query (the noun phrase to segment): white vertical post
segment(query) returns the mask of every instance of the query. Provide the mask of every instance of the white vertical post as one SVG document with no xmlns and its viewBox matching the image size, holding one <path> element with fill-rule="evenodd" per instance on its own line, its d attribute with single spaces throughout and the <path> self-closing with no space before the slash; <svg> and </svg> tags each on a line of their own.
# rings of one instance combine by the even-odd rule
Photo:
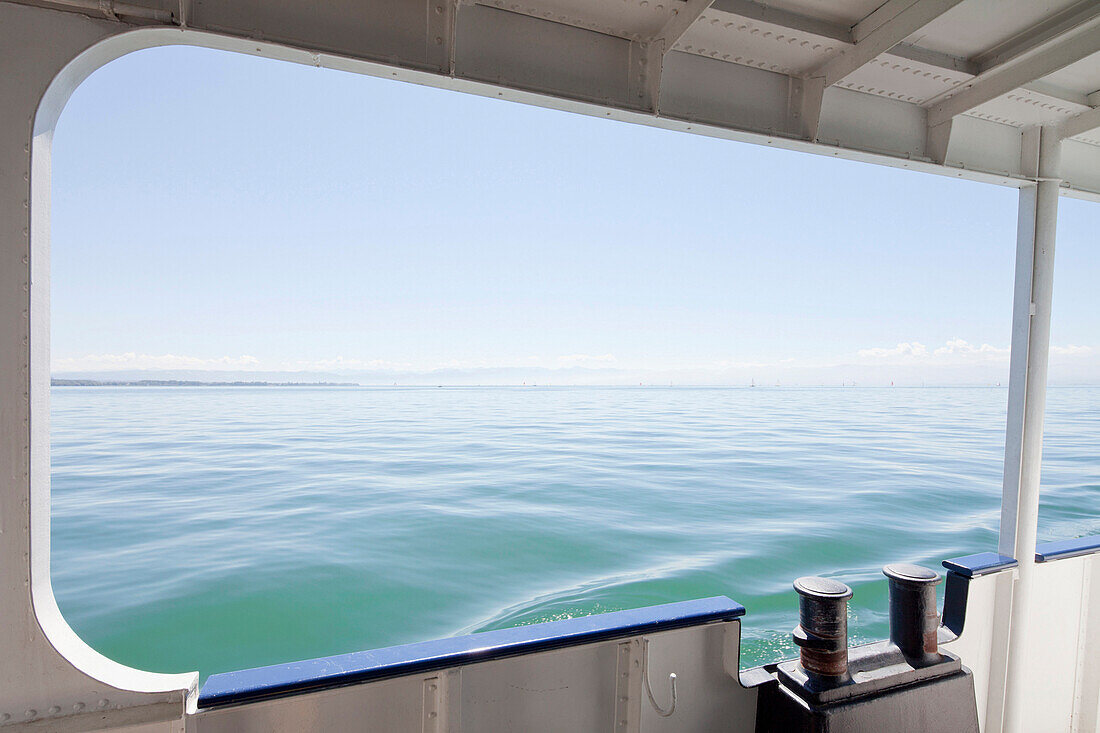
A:
<svg viewBox="0 0 1100 733">
<path fill-rule="evenodd" d="M 1044 414 L 1045 410 L 1058 198 L 1061 139 L 1055 127 L 1030 128 L 1023 133 L 1022 166 L 1025 173 L 1034 177 L 1035 183 L 1022 188 L 1020 194 L 1010 368 L 1009 397 L 999 549 L 1001 554 L 1014 556 L 1018 563 L 1018 575 L 1012 594 L 1011 609 L 999 609 L 999 613 L 1011 613 L 1004 697 L 1004 733 L 1023 733 L 1022 715 L 1027 697 L 1027 651 L 1033 594 L 1034 553 L 1036 547 Z"/>
</svg>

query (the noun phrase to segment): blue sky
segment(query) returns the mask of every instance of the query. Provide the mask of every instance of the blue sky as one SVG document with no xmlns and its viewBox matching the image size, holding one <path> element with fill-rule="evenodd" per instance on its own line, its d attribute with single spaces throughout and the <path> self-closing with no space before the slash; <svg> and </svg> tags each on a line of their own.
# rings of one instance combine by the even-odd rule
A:
<svg viewBox="0 0 1100 733">
<path fill-rule="evenodd" d="M 438 369 L 478 369 L 491 382 L 493 369 L 602 369 L 608 381 L 637 379 L 738 383 L 743 379 L 995 382 L 1007 371 L 1017 192 L 1012 189 L 677 133 L 316 68 L 193 48 L 171 47 L 133 53 L 98 71 L 75 92 L 58 125 L 53 155 L 52 274 L 53 363 L 55 373 L 131 369 L 421 373 Z M 1094 284 L 1100 280 L 1100 205 L 1062 199 L 1056 279 L 1054 376 L 1069 381 L 1100 381 L 1100 316 Z"/>
</svg>

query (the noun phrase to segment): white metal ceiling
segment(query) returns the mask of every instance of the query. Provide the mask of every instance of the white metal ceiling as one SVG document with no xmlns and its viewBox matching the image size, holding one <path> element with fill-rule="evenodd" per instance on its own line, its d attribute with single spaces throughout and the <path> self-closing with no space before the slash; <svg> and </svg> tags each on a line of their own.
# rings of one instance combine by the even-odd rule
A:
<svg viewBox="0 0 1100 733">
<path fill-rule="evenodd" d="M 1073 0 L 966 0 L 951 7 L 908 36 L 891 52 L 885 51 L 838 82 L 844 88 L 922 105 L 973 80 L 1000 53 L 1017 51 L 1050 25 L 1088 23 L 1100 16 L 1100 2 Z M 805 75 L 835 57 L 851 51 L 860 38 L 857 29 L 877 11 L 884 14 L 892 6 L 920 5 L 920 0 L 884 3 L 879 0 L 774 0 L 765 4 L 754 0 L 719 0 L 703 4 L 696 17 L 671 50 L 788 75 Z M 522 0 L 479 0 L 479 4 L 636 41 L 652 38 L 676 15 L 694 10 L 686 0 Z M 1100 53 L 1095 53 L 963 114 L 1016 126 L 1056 123 L 1089 109 L 1088 95 L 1100 91 Z"/>
<path fill-rule="evenodd" d="M 13 0 L 17 2 L 79 12 L 125 24 L 184 27 L 236 39 L 254 39 L 317 54 L 312 63 L 347 68 L 356 60 L 388 65 L 397 77 L 484 93 L 486 83 L 502 97 L 555 106 L 690 131 L 749 140 L 1010 183 L 1028 178 L 1020 160 L 1023 127 L 1056 125 L 1066 140 L 1066 191 L 1100 199 L 1100 0 L 587 0 L 216 0 Z"/>
</svg>

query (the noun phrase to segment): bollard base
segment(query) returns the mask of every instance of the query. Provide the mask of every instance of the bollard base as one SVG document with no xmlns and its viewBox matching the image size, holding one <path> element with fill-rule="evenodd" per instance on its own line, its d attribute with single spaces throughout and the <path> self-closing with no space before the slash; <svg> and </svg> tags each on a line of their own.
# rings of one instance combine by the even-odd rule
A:
<svg viewBox="0 0 1100 733">
<path fill-rule="evenodd" d="M 760 688 L 756 733 L 850 733 L 872 731 L 876 733 L 979 733 L 973 675 L 953 655 L 943 654 L 940 663 L 913 668 L 893 643 L 884 642 L 851 649 L 851 681 L 830 687 L 808 677 L 795 661 L 778 665 L 773 682 Z"/>
</svg>

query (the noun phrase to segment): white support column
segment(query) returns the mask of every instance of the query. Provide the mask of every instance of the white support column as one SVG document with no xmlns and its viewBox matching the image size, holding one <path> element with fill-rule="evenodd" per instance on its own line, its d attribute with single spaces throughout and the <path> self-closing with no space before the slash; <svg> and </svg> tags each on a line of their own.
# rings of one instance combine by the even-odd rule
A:
<svg viewBox="0 0 1100 733">
<path fill-rule="evenodd" d="M 1022 733 L 1022 713 L 1027 697 L 1026 652 L 1032 615 L 1034 558 L 1037 534 L 1043 425 L 1045 408 L 1058 199 L 1061 140 L 1056 127 L 1030 128 L 1023 133 L 1022 168 L 1034 176 L 1035 183 L 1021 188 L 1020 197 L 1011 352 L 1008 415 L 999 550 L 1001 554 L 1015 556 L 1019 566 L 1010 609 L 998 609 L 999 616 L 1010 612 L 1010 627 L 1004 700 L 1004 732 Z"/>
</svg>

